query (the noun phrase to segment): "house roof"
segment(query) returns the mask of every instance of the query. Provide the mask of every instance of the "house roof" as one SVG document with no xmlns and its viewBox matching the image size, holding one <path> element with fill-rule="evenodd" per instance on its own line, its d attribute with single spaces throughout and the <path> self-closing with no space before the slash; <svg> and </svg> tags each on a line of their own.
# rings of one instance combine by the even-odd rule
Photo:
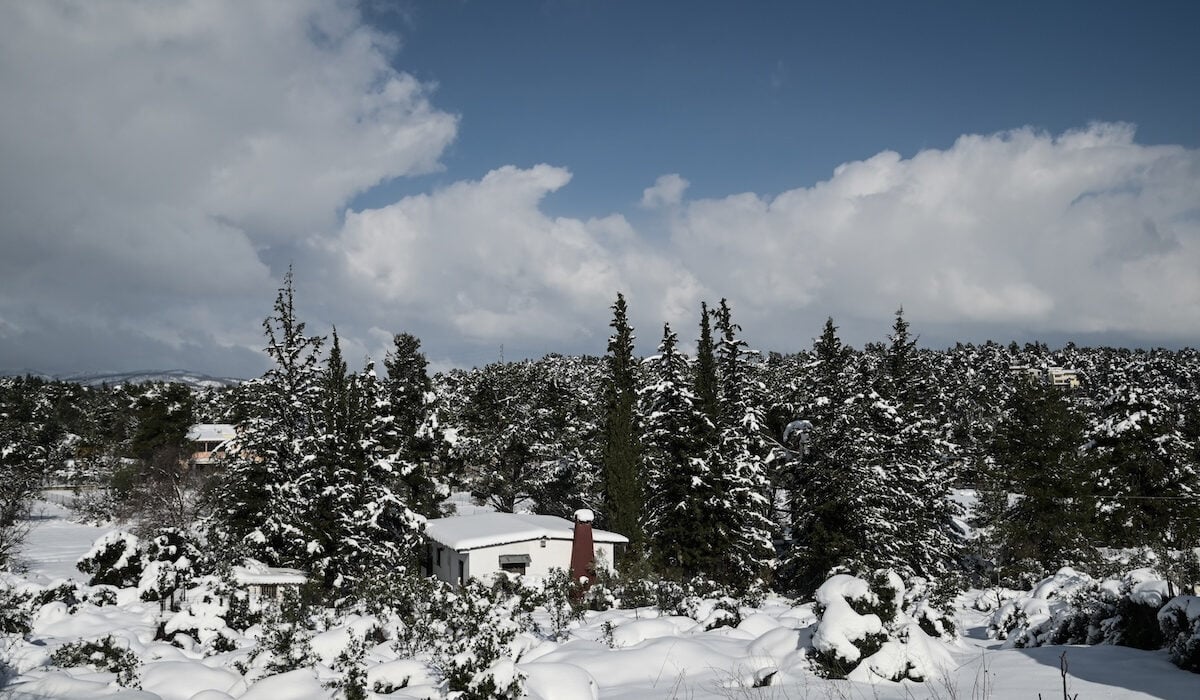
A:
<svg viewBox="0 0 1200 700">
<path fill-rule="evenodd" d="M 243 566 L 235 566 L 231 568 L 235 581 L 242 585 L 303 585 L 307 579 L 306 573 L 297 569 L 270 567 L 257 560 L 251 559 L 246 559 Z"/>
<path fill-rule="evenodd" d="M 539 540 L 543 538 L 558 540 L 573 540 L 574 523 L 558 516 L 490 512 L 479 514 L 432 519 L 427 521 L 425 531 L 428 538 L 457 551 L 463 551 L 517 542 Z M 617 533 L 593 528 L 593 541 L 597 543 L 629 543 L 628 538 Z"/>
<path fill-rule="evenodd" d="M 235 426 L 230 424 L 196 424 L 189 428 L 186 439 L 192 442 L 221 442 L 232 439 L 236 436 Z"/>
</svg>

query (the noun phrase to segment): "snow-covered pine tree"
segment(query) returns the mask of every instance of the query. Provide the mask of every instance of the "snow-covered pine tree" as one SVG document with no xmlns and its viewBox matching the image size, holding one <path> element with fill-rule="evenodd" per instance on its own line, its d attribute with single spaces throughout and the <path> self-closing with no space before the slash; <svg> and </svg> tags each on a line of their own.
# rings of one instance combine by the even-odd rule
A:
<svg viewBox="0 0 1200 700">
<path fill-rule="evenodd" d="M 1109 546 L 1126 547 L 1152 544 L 1165 569 L 1174 568 L 1180 552 L 1188 550 L 1200 539 L 1200 519 L 1196 515 L 1200 494 L 1200 468 L 1196 445 L 1189 435 L 1195 424 L 1186 419 L 1184 411 L 1194 400 L 1194 396 L 1152 376 L 1140 362 L 1134 362 L 1121 373 L 1125 381 L 1114 388 L 1103 402 L 1097 422 L 1090 431 L 1098 461 L 1096 488 L 1098 496 L 1098 515 L 1105 541 Z"/>
<path fill-rule="evenodd" d="M 987 503 L 994 512 L 981 522 L 988 542 L 992 544 L 997 573 L 1012 585 L 1034 581 L 1064 566 L 1085 566 L 1095 560 L 1094 515 L 1090 457 L 1082 451 L 1087 423 L 1059 389 L 1039 382 L 1022 380 L 1007 403 L 990 450 L 993 459 L 984 484 Z"/>
<path fill-rule="evenodd" d="M 656 356 L 647 359 L 648 381 L 639 394 L 638 412 L 643 418 L 643 470 L 648 484 L 646 526 L 650 558 L 667 575 L 683 579 L 718 568 L 721 554 L 714 546 L 708 503 L 713 500 L 718 486 L 707 462 L 706 441 L 714 429 L 690 387 L 692 375 L 687 359 L 678 351 L 676 334 L 664 323 L 663 337 Z"/>
<path fill-rule="evenodd" d="M 939 424 L 931 388 L 936 382 L 910 333 L 901 307 L 897 312 L 882 364 L 884 371 L 877 382 L 878 399 L 871 408 L 879 435 L 878 444 L 883 462 L 879 466 L 887 472 L 887 488 L 895 495 L 886 501 L 893 506 L 889 518 L 896 527 L 898 541 L 893 543 L 900 561 L 888 565 L 897 570 L 929 578 L 943 578 L 957 573 L 960 566 L 962 538 L 954 520 L 960 510 L 951 497 L 951 487 L 955 482 L 953 471 L 954 462 L 942 437 L 945 432 Z"/>
<path fill-rule="evenodd" d="M 604 489 L 604 508 L 601 521 L 605 526 L 628 537 L 630 544 L 625 556 L 629 558 L 641 558 L 644 541 L 641 524 L 644 504 L 643 484 L 639 461 L 639 439 L 635 413 L 636 395 L 633 350 L 634 335 L 628 321 L 627 308 L 623 294 L 619 293 L 613 305 L 612 335 L 608 341 L 607 372 L 604 398 L 605 412 L 602 469 Z"/>
<path fill-rule="evenodd" d="M 440 423 L 437 397 L 428 373 L 428 363 L 420 348 L 420 340 L 406 332 L 393 336 L 393 347 L 384 360 L 387 377 L 382 383 L 391 422 L 383 442 L 385 447 L 401 466 L 404 497 L 409 508 L 426 517 L 439 517 L 441 503 L 450 494 L 447 482 L 453 460 Z"/>
<path fill-rule="evenodd" d="M 463 411 L 457 452 L 473 470 L 468 476 L 471 493 L 476 498 L 503 512 L 514 512 L 524 501 L 535 500 L 551 476 L 556 462 L 554 435 L 555 427 L 554 412 L 542 402 L 547 383 L 541 369 L 531 360 L 513 363 L 494 363 L 486 366 L 473 375 L 469 399 Z"/>
<path fill-rule="evenodd" d="M 830 569 L 839 566 L 844 555 L 854 545 L 848 535 L 852 514 L 852 485 L 835 455 L 849 437 L 842 435 L 845 425 L 841 418 L 841 409 L 859 381 L 851 363 L 851 349 L 843 346 L 832 318 L 827 318 L 820 335 L 812 345 L 812 362 L 804 377 L 809 381 L 803 388 L 796 419 L 808 420 L 812 428 L 802 454 L 795 454 L 791 462 L 790 497 L 787 508 L 791 526 L 776 578 L 780 587 L 788 591 L 811 593 L 826 580 Z"/>
<path fill-rule="evenodd" d="M 699 402 L 700 408 L 715 426 L 719 419 L 719 380 L 715 354 L 715 345 L 711 330 L 711 314 L 705 301 L 701 305 L 700 329 L 694 373 L 694 392 Z"/>
<path fill-rule="evenodd" d="M 305 335 L 305 324 L 295 317 L 292 271 L 288 270 L 274 304 L 274 313 L 262 323 L 268 340 L 266 352 L 274 364 L 262 377 L 239 386 L 239 412 L 243 417 L 235 444 L 222 471 L 213 499 L 214 532 L 223 543 L 221 550 L 233 558 L 251 556 L 273 565 L 299 565 L 309 561 L 304 523 L 308 513 L 299 486 L 316 450 L 318 415 L 322 392 L 318 353 L 324 338 Z"/>
<path fill-rule="evenodd" d="M 358 374 L 346 374 L 336 366 L 331 352 L 327 385 L 328 397 L 321 448 L 316 459 L 318 466 L 312 473 L 325 479 L 311 483 L 310 552 L 315 559 L 313 570 L 321 574 L 326 589 L 341 594 L 353 593 L 358 584 L 397 570 L 415 571 L 425 518 L 409 506 L 408 476 L 413 464 L 399 458 L 386 444 L 394 432 L 390 406 L 370 361 Z"/>
<path fill-rule="evenodd" d="M 766 460 L 772 447 L 765 433 L 763 386 L 751 377 L 749 363 L 757 356 L 738 335 L 740 327 L 732 321 L 730 306 L 723 298 L 715 314 L 718 341 L 716 355 L 720 387 L 718 405 L 718 440 L 710 460 L 717 489 L 709 504 L 714 530 L 714 543 L 724 554 L 721 569 L 712 573 L 720 580 L 733 586 L 745 586 L 769 575 L 774 566 L 773 527 L 768 517 L 770 484 L 766 474 Z"/>
</svg>

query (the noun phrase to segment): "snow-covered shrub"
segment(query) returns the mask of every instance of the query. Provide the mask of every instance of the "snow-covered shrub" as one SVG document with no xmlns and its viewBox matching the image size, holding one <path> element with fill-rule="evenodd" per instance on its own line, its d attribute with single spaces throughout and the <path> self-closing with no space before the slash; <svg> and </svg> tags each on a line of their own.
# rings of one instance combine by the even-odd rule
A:
<svg viewBox="0 0 1200 700">
<path fill-rule="evenodd" d="M 931 605 L 928 595 L 917 588 L 908 597 L 903 582 L 893 571 L 877 572 L 868 580 L 844 574 L 832 576 L 817 590 L 815 610 L 818 620 L 812 639 L 811 659 L 819 675 L 870 682 L 876 679 L 923 681 L 952 667 L 952 658 L 939 637 L 954 634 L 945 628 L 944 616 Z M 911 609 L 919 618 L 904 611 L 906 601 L 919 601 Z M 931 636 L 923 628 L 922 621 L 939 633 Z"/>
<path fill-rule="evenodd" d="M 329 688 L 339 690 L 346 700 L 364 700 L 368 699 L 366 665 L 364 661 L 367 649 L 364 639 L 352 635 L 349 643 L 342 651 L 333 665 L 333 670 L 339 674 L 335 680 L 327 684 Z"/>
<path fill-rule="evenodd" d="M 815 594 L 818 624 L 813 636 L 814 662 L 819 673 L 825 677 L 842 678 L 855 668 L 862 659 L 870 656 L 880 649 L 887 637 L 881 617 L 869 610 L 880 605 L 881 597 L 871 589 L 868 581 L 846 574 L 837 574 L 820 586 Z"/>
<path fill-rule="evenodd" d="M 300 606 L 295 593 L 286 593 L 283 605 L 267 607 L 256 645 L 248 660 L 241 669 L 242 673 L 257 680 L 314 665 L 318 660 L 313 651 L 311 641 L 314 633 L 311 616 L 297 610 Z"/>
<path fill-rule="evenodd" d="M 31 613 L 29 606 L 30 596 L 12 589 L 0 583 L 0 634 L 11 635 L 25 635 L 31 630 Z"/>
<path fill-rule="evenodd" d="M 1110 644 L 1145 649 L 1160 649 L 1165 643 L 1157 615 L 1165 600 L 1166 582 L 1158 580 L 1150 569 L 1135 569 L 1121 578 L 1098 582 L 1084 574 L 1065 567 L 1053 576 L 1042 580 L 1031 591 L 1008 602 L 993 615 L 988 632 L 995 638 L 1006 639 L 1009 647 L 1030 647 L 1051 644 Z"/>
<path fill-rule="evenodd" d="M 52 654 L 51 663 L 60 667 L 87 667 L 92 669 L 114 673 L 118 684 L 127 687 L 134 687 L 137 683 L 139 661 L 136 655 L 129 649 L 127 641 L 109 636 L 95 641 L 82 641 L 65 644 Z"/>
<path fill-rule="evenodd" d="M 103 585 L 94 587 L 85 594 L 85 601 L 98 607 L 116 605 L 117 601 L 116 588 L 110 586 Z"/>
<path fill-rule="evenodd" d="M 72 608 L 80 603 L 82 596 L 79 585 L 73 582 L 64 582 L 57 586 L 46 588 L 34 595 L 29 602 L 31 607 L 34 611 L 44 605 L 54 602 L 61 602 L 69 608 Z"/>
<path fill-rule="evenodd" d="M 77 562 L 76 567 L 83 573 L 91 575 L 89 585 L 107 584 L 122 588 L 136 586 L 140 579 L 144 565 L 139 548 L 140 540 L 131 533 L 117 530 L 106 534 L 97 540 L 89 551 Z"/>
<path fill-rule="evenodd" d="M 1157 618 L 1172 662 L 1181 668 L 1196 673 L 1200 673 L 1200 596 L 1178 596 L 1167 603 L 1158 611 Z"/>
<path fill-rule="evenodd" d="M 518 700 L 524 696 L 524 675 L 511 659 L 501 658 L 487 668 L 475 674 L 465 688 L 457 697 L 461 700 Z"/>
<path fill-rule="evenodd" d="M 549 614 L 551 628 L 549 635 L 558 640 L 564 639 L 571 623 L 582 619 L 585 609 L 583 601 L 584 597 L 582 588 L 577 582 L 573 581 L 569 573 L 562 569 L 553 568 L 542 583 L 541 603 Z"/>
</svg>

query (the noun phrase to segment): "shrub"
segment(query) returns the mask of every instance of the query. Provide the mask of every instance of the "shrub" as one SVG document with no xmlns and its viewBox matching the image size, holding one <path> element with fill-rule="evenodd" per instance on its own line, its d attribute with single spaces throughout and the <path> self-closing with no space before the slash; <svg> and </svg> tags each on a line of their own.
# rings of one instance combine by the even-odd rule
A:
<svg viewBox="0 0 1200 700">
<path fill-rule="evenodd" d="M 88 585 L 112 585 L 120 588 L 136 586 L 141 576 L 144 565 L 138 548 L 140 543 L 137 537 L 128 532 L 114 531 L 103 536 L 97 540 L 87 554 L 77 562 L 76 566 L 83 573 L 92 575 Z"/>
<path fill-rule="evenodd" d="M 125 687 L 136 687 L 139 661 L 135 654 L 125 646 L 124 641 L 108 636 L 100 640 L 73 642 L 60 647 L 51 657 L 51 662 L 60 667 L 86 667 L 114 673 L 118 684 Z"/>
<path fill-rule="evenodd" d="M 1172 662 L 1182 669 L 1200 674 L 1200 596 L 1178 596 L 1167 603 L 1158 613 L 1157 617 L 1163 637 L 1168 647 L 1168 652 Z"/>
</svg>

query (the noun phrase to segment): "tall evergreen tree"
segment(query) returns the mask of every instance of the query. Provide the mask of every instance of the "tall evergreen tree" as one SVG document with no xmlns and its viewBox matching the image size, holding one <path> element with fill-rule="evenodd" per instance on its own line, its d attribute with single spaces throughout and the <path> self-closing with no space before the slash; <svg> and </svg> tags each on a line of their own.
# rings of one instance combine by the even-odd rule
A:
<svg viewBox="0 0 1200 700">
<path fill-rule="evenodd" d="M 712 336 L 710 318 L 711 314 L 706 303 L 701 302 L 700 333 L 698 341 L 695 368 L 695 394 L 700 403 L 700 408 L 715 426 L 719 417 L 719 381 L 715 353 L 715 344 Z"/>
<path fill-rule="evenodd" d="M 770 508 L 767 495 L 770 491 L 766 462 L 771 449 L 765 435 L 764 399 L 762 384 L 751 378 L 748 363 L 756 356 L 738 336 L 740 329 L 733 321 L 727 301 L 722 299 L 715 315 L 719 340 L 716 355 L 720 383 L 717 432 L 718 440 L 711 458 L 718 490 L 709 505 L 714 528 L 714 541 L 719 549 L 725 552 L 721 569 L 714 574 L 729 585 L 745 585 L 768 575 L 774 566 L 772 535 L 773 527 L 768 515 Z"/>
<path fill-rule="evenodd" d="M 676 335 L 666 323 L 657 356 L 647 359 L 648 382 L 639 395 L 638 413 L 644 417 L 643 471 L 648 482 L 646 527 L 651 558 L 661 570 L 683 579 L 719 569 L 722 553 L 715 546 L 709 503 L 716 499 L 718 484 L 707 460 L 706 442 L 714 427 L 700 407 L 698 399 L 691 389 L 691 371 L 686 358 L 678 351 Z"/>
<path fill-rule="evenodd" d="M 441 503 L 449 494 L 447 478 L 453 460 L 439 420 L 436 395 L 428 371 L 428 365 L 417 338 L 406 333 L 393 336 L 393 347 L 385 359 L 387 378 L 382 385 L 390 410 L 391 424 L 383 444 L 403 466 L 402 480 L 407 505 L 425 517 L 439 517 Z"/>
<path fill-rule="evenodd" d="M 634 375 L 633 332 L 628 322 L 626 301 L 619 292 L 613 306 L 612 335 L 609 340 L 607 357 L 608 381 L 605 392 L 605 408 L 604 450 L 602 461 L 604 492 L 604 521 L 610 528 L 630 538 L 628 556 L 640 556 L 643 541 L 642 524 L 644 499 L 642 477 L 639 466 L 639 442 L 635 420 L 636 386 Z"/>
<path fill-rule="evenodd" d="M 987 539 L 993 543 L 998 573 L 1013 583 L 1028 583 L 1064 566 L 1077 566 L 1095 561 L 1090 459 L 1082 450 L 1087 424 L 1059 389 L 1038 382 L 1022 381 L 1007 403 L 1004 418 L 999 425 L 990 451 L 994 458 L 983 493 L 988 494 L 994 511 L 984 524 Z"/>
<path fill-rule="evenodd" d="M 1194 389 L 1181 391 L 1146 373 L 1140 363 L 1121 372 L 1125 381 L 1111 391 L 1102 404 L 1097 423 L 1089 430 L 1097 460 L 1097 515 L 1102 525 L 1102 532 L 1109 546 L 1126 547 L 1150 544 L 1160 559 L 1160 566 L 1174 574 L 1180 567 L 1180 552 L 1188 552 L 1200 538 L 1200 518 L 1196 517 L 1195 503 L 1200 499 L 1200 467 L 1196 445 L 1188 436 L 1194 429 L 1194 419 L 1184 418 L 1194 400 Z"/>
<path fill-rule="evenodd" d="M 274 364 L 261 378 L 240 385 L 240 406 L 245 416 L 230 460 L 223 471 L 214 499 L 218 533 L 225 539 L 225 551 L 232 556 L 244 553 L 274 565 L 297 565 L 307 562 L 307 540 L 304 533 L 304 499 L 299 486 L 315 451 L 319 419 L 318 410 L 323 393 L 317 357 L 323 338 L 305 335 L 305 324 L 295 317 L 292 275 L 290 268 L 274 303 L 274 313 L 262 323 L 268 340 L 266 351 Z"/>
</svg>

